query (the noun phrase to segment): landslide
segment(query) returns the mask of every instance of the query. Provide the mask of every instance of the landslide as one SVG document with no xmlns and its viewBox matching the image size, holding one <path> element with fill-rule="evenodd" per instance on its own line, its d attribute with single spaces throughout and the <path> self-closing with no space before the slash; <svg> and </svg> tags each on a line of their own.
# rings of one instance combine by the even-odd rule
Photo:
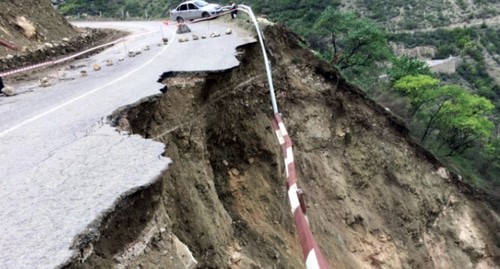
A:
<svg viewBox="0 0 500 269">
<path fill-rule="evenodd" d="M 174 162 L 155 185 L 124 200 L 120 210 L 113 212 L 104 222 L 96 239 L 79 242 L 75 247 L 80 248 L 82 254 L 69 264 L 71 268 L 304 268 L 300 247 L 286 196 L 284 168 L 280 148 L 271 128 L 272 113 L 261 51 L 258 43 L 239 47 L 240 67 L 218 73 L 202 74 L 183 74 L 163 79 L 165 93 L 149 98 L 116 112 L 112 118 L 118 129 L 161 141 L 167 146 L 165 154 Z M 278 104 L 294 144 L 295 161 L 299 185 L 305 191 L 310 226 L 332 268 L 498 268 L 500 264 L 500 223 L 496 203 L 462 182 L 459 176 L 449 173 L 434 156 L 422 148 L 410 138 L 404 124 L 387 110 L 366 97 L 360 90 L 344 81 L 335 70 L 316 59 L 312 53 L 303 47 L 300 39 L 282 26 L 267 26 L 265 33 L 272 66 Z"/>
</svg>

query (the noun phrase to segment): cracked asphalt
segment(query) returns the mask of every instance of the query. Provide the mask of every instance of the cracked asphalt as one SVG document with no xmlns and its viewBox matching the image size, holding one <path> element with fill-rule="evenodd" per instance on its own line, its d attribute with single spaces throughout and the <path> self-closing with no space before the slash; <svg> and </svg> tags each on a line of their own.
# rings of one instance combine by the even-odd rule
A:
<svg viewBox="0 0 500 269">
<path fill-rule="evenodd" d="M 204 71 L 229 69 L 239 64 L 235 57 L 235 48 L 240 45 L 255 41 L 251 34 L 244 31 L 233 31 L 233 35 L 223 35 L 226 29 L 233 26 L 214 20 L 190 25 L 193 32 L 200 36 L 216 32 L 222 33 L 221 37 L 180 43 L 174 33 L 175 26 L 166 27 L 160 22 L 100 22 L 78 23 L 77 26 L 112 28 L 126 30 L 132 33 L 126 40 L 91 57 L 69 63 L 64 71 L 50 79 L 52 86 L 44 88 L 32 83 L 21 83 L 14 85 L 22 94 L 11 97 L 0 97 L 0 215 L 0 268 L 55 268 L 65 263 L 74 253 L 70 249 L 77 234 L 87 233 L 96 228 L 89 225 L 111 210 L 120 199 L 140 188 L 153 183 L 168 166 L 170 160 L 162 155 L 164 151 L 164 144 L 136 136 L 118 132 L 108 124 L 106 118 L 117 108 L 136 102 L 145 97 L 160 93 L 162 86 L 156 82 L 162 73 L 168 71 Z M 127 50 L 142 50 L 141 54 L 132 58 L 127 57 Z M 170 39 L 169 46 L 160 46 L 162 34 Z M 100 63 L 103 70 L 96 72 L 91 69 L 94 63 Z M 80 77 L 80 70 L 87 70 L 88 77 Z M 107 59 L 113 59 L 114 66 L 106 66 Z M 191 34 L 185 34 L 190 40 Z"/>
</svg>

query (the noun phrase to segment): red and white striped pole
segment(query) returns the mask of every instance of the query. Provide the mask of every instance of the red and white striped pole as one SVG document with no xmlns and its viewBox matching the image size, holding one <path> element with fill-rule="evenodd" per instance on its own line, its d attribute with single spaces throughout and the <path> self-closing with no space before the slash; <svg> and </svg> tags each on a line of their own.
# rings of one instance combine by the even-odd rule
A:
<svg viewBox="0 0 500 269">
<path fill-rule="evenodd" d="M 295 170 L 293 153 L 292 148 L 292 142 L 289 136 L 279 113 L 276 113 L 272 123 L 275 133 L 282 148 L 287 179 L 287 191 L 292 213 L 293 214 L 297 230 L 307 269 L 329 269 L 330 267 L 324 258 L 310 229 L 308 220 L 306 214 L 306 208 L 302 190 L 298 188 Z"/>
</svg>

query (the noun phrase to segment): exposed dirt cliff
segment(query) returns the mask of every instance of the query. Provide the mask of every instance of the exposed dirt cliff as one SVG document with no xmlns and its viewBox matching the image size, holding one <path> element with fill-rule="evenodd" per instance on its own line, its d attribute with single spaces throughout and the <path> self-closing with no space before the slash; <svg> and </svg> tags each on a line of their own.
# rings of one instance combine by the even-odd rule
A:
<svg viewBox="0 0 500 269">
<path fill-rule="evenodd" d="M 81 249 L 81 255 L 66 266 L 73 268 L 303 268 L 302 256 L 286 196 L 284 168 L 279 144 L 271 128 L 272 113 L 259 44 L 253 44 L 240 48 L 241 66 L 232 70 L 204 76 L 199 74 L 183 74 L 163 81 L 169 88 L 163 93 L 116 112 L 112 120 L 120 128 L 165 142 L 166 155 L 174 161 L 158 183 L 124 200 L 121 208 L 109 216 L 96 236 L 90 239 L 81 238 L 76 247 Z M 498 201 L 493 201 L 464 184 L 457 175 L 449 174 L 435 158 L 411 139 L 404 124 L 387 110 L 372 101 L 356 88 L 342 80 L 334 70 L 315 59 L 311 52 L 303 48 L 298 38 L 281 26 L 268 26 L 265 33 L 274 71 L 274 81 L 280 108 L 294 144 L 295 160 L 300 187 L 305 190 L 310 224 L 321 248 L 333 268 L 498 268 L 500 264 L 500 220 L 498 214 Z"/>
</svg>

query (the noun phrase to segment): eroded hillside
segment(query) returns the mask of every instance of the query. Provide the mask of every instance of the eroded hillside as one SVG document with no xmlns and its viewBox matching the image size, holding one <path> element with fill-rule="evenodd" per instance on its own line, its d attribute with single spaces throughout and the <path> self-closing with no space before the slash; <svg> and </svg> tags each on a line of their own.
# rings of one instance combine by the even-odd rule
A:
<svg viewBox="0 0 500 269">
<path fill-rule="evenodd" d="M 117 36 L 113 31 L 107 31 L 91 29 L 78 29 L 74 27 L 52 7 L 51 1 L 47 0 L 36 1 L 34 0 L 19 0 L 17 1 L 4 1 L 0 2 L 0 39 L 17 46 L 18 50 L 14 51 L 8 49 L 0 45 L 0 71 L 5 71 L 50 60 L 53 60 L 62 56 L 77 52 L 83 49 L 99 43 L 105 42 L 106 37 L 111 36 Z"/>
<path fill-rule="evenodd" d="M 174 162 L 157 183 L 125 199 L 116 211 L 106 218 L 100 230 L 81 237 L 76 246 L 81 254 L 68 264 L 71 268 L 303 268 L 302 256 L 286 196 L 284 169 L 280 149 L 271 127 L 272 113 L 259 44 L 252 44 L 240 48 L 241 67 L 220 73 L 206 74 L 184 74 L 164 80 L 166 92 L 147 99 L 115 113 L 113 120 L 119 130 L 126 130 L 165 142 L 167 155 Z M 305 191 L 311 228 L 332 268 L 498 268 L 500 264 L 498 204 L 464 184 L 458 176 L 449 174 L 435 158 L 411 139 L 404 124 L 396 117 L 339 77 L 336 71 L 316 60 L 308 50 L 303 49 L 298 38 L 281 26 L 268 26 L 265 33 L 272 62 L 279 106 L 294 144 L 295 160 L 300 187 Z"/>
</svg>

